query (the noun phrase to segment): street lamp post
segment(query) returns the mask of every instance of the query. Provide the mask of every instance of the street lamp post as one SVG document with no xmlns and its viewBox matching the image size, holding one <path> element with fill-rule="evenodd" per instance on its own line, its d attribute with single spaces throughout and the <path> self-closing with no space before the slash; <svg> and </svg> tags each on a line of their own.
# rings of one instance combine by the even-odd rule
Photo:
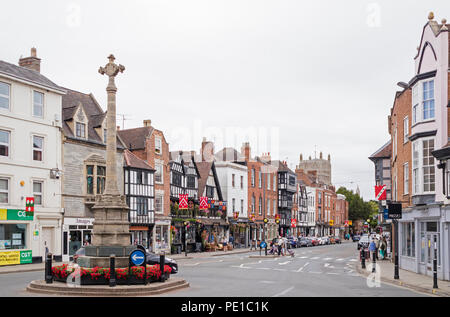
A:
<svg viewBox="0 0 450 317">
<path fill-rule="evenodd" d="M 434 289 L 438 288 L 437 279 L 437 237 L 435 234 L 434 239 L 434 251 L 433 268 L 433 289 Z"/>
<path fill-rule="evenodd" d="M 398 220 L 393 219 L 394 225 L 394 244 L 395 242 L 394 251 L 394 255 L 395 263 L 394 269 L 394 279 L 399 279 L 399 273 L 398 254 Z"/>
</svg>

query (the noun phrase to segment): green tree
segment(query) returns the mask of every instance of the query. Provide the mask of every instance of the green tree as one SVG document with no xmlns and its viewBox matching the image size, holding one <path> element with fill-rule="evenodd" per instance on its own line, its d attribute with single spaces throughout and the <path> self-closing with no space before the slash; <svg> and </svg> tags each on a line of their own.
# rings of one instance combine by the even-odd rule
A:
<svg viewBox="0 0 450 317">
<path fill-rule="evenodd" d="M 358 194 L 344 187 L 340 187 L 336 192 L 345 196 L 349 204 L 349 220 L 355 221 L 356 220 L 362 220 L 366 221 L 368 219 L 373 219 L 374 214 L 378 213 L 378 204 L 374 201 L 365 202 Z"/>
</svg>

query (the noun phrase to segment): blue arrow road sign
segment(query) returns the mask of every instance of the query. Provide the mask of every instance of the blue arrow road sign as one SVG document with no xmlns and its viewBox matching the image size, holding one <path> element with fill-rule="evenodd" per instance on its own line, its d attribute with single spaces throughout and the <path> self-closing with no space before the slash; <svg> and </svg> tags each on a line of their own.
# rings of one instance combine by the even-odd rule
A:
<svg viewBox="0 0 450 317">
<path fill-rule="evenodd" d="M 261 242 L 260 246 L 261 248 L 265 248 L 267 246 L 266 242 L 262 241 L 264 242 Z"/>
<path fill-rule="evenodd" d="M 136 250 L 131 253 L 130 258 L 133 264 L 137 266 L 139 266 L 143 264 L 145 260 L 145 255 L 143 251 L 139 250 Z"/>
</svg>

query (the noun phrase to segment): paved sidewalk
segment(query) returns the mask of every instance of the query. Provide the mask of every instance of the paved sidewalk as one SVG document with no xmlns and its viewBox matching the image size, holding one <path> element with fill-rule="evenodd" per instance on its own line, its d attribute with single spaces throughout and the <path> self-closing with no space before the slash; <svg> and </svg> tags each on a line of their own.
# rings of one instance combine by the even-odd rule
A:
<svg viewBox="0 0 450 317">
<path fill-rule="evenodd" d="M 387 260 L 383 261 L 376 261 L 378 271 L 376 274 L 380 274 L 380 279 L 381 281 L 413 289 L 417 291 L 434 294 L 439 296 L 450 297 L 450 281 L 443 281 L 438 279 L 438 289 L 433 289 L 433 277 L 424 275 L 401 269 L 399 269 L 399 279 L 394 279 L 394 263 Z M 356 262 L 356 270 L 361 274 L 365 276 L 372 274 L 372 261 L 366 261 L 366 269 L 361 269 L 361 262 Z"/>
</svg>

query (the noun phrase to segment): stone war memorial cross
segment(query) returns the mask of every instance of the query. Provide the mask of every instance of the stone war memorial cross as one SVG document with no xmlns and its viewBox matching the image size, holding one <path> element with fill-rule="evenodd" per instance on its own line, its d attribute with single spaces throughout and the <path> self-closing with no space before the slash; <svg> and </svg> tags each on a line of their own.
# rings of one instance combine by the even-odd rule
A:
<svg viewBox="0 0 450 317">
<path fill-rule="evenodd" d="M 116 96 L 117 88 L 115 84 L 115 78 L 119 72 L 123 73 L 125 66 L 114 64 L 115 58 L 112 54 L 108 57 L 109 61 L 104 67 L 100 67 L 99 73 L 109 77 L 108 85 L 106 89 L 107 93 L 107 133 L 106 156 L 106 182 L 104 194 L 96 196 L 96 204 L 92 207 L 94 214 L 92 245 L 86 247 L 85 256 L 78 257 L 78 264 L 82 267 L 86 267 L 91 268 L 96 266 L 103 267 L 109 267 L 109 256 L 113 254 L 116 256 L 116 267 L 128 267 L 129 254 L 137 248 L 130 244 L 130 237 L 128 215 L 128 207 L 126 203 L 125 196 L 119 193 L 117 181 L 117 165 L 116 161 L 117 155 L 116 105 Z"/>
</svg>

